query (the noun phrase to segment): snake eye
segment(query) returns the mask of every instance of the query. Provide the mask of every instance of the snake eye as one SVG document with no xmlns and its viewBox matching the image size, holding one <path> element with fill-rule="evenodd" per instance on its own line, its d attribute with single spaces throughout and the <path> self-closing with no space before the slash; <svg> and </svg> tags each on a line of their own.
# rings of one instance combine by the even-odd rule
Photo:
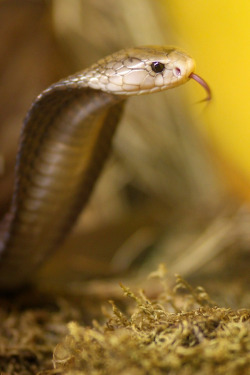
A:
<svg viewBox="0 0 250 375">
<path fill-rule="evenodd" d="M 161 72 L 165 69 L 165 65 L 163 63 L 159 62 L 153 62 L 151 65 L 152 70 L 156 73 L 160 73 Z"/>
</svg>

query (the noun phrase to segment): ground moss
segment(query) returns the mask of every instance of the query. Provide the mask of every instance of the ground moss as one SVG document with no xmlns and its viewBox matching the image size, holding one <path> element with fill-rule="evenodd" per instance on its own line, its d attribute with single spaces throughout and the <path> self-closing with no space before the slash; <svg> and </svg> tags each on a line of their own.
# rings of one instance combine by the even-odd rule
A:
<svg viewBox="0 0 250 375">
<path fill-rule="evenodd" d="M 127 374 L 136 375 L 152 374 L 189 375 L 193 374 L 208 375 L 220 374 L 235 375 L 246 375 L 250 373 L 250 343 L 249 326 L 250 310 L 245 309 L 237 310 L 217 306 L 202 287 L 193 288 L 178 275 L 173 288 L 173 280 L 166 277 L 164 267 L 160 266 L 158 270 L 152 273 L 147 283 L 158 285 L 156 294 L 150 292 L 150 299 L 143 290 L 136 291 L 121 284 L 123 296 L 106 304 L 100 315 L 100 308 L 104 299 L 102 294 L 94 303 L 97 308 L 91 310 L 91 304 L 82 296 L 66 298 L 40 295 L 37 290 L 35 296 L 29 292 L 14 299 L 0 299 L 0 375 L 10 375 L 50 375 L 54 374 L 69 375 L 123 375 Z M 94 316 L 98 318 L 91 323 L 85 324 L 82 322 L 91 322 Z"/>
<path fill-rule="evenodd" d="M 121 284 L 128 306 L 125 312 L 121 311 L 114 302 L 110 301 L 112 308 L 112 313 L 108 314 L 106 323 L 102 325 L 94 321 L 92 327 L 81 326 L 76 321 L 68 324 L 69 333 L 62 342 L 57 345 L 54 351 L 54 367 L 59 373 L 67 375 L 104 374 L 129 374 L 134 375 L 151 374 L 155 375 L 168 374 L 178 374 L 183 375 L 200 374 L 210 375 L 214 374 L 241 375 L 250 374 L 250 346 L 249 323 L 250 311 L 244 309 L 237 311 L 216 306 L 201 287 L 194 289 L 178 276 L 173 292 L 169 292 L 160 271 L 158 275 L 163 283 L 164 291 L 153 301 L 148 299 L 142 291 L 135 293 Z M 152 275 L 157 278 L 157 272 Z"/>
</svg>

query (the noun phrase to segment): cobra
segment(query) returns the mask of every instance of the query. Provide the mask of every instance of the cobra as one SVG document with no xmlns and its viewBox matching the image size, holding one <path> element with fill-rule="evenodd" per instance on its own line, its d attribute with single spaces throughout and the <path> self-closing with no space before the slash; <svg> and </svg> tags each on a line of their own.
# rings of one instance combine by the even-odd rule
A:
<svg viewBox="0 0 250 375">
<path fill-rule="evenodd" d="M 86 205 L 110 151 L 112 139 L 122 114 L 122 110 L 128 96 L 135 95 L 148 94 L 176 87 L 193 78 L 205 88 L 208 94 L 207 101 L 212 97 L 208 84 L 194 72 L 196 63 L 190 56 L 178 48 L 165 46 L 147 46 L 122 50 L 102 59 L 90 67 L 53 84 L 39 95 L 32 105 L 26 116 L 22 129 L 16 161 L 16 172 L 13 196 L 9 211 L 1 223 L 0 244 L 0 290 L 10 290 L 19 288 L 28 283 L 36 269 L 63 240 L 73 226 L 79 214 Z"/>
</svg>

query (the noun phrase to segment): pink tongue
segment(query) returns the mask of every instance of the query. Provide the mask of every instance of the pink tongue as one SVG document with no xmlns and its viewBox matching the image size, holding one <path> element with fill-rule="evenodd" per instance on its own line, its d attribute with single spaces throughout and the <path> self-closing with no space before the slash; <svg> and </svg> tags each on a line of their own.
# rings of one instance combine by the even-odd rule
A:
<svg viewBox="0 0 250 375">
<path fill-rule="evenodd" d="M 212 97 L 210 88 L 208 84 L 198 75 L 194 73 L 191 73 L 189 76 L 189 78 L 191 78 L 198 82 L 200 85 L 204 87 L 204 88 L 207 92 L 207 97 L 203 100 L 201 101 L 207 101 L 211 100 Z"/>
</svg>

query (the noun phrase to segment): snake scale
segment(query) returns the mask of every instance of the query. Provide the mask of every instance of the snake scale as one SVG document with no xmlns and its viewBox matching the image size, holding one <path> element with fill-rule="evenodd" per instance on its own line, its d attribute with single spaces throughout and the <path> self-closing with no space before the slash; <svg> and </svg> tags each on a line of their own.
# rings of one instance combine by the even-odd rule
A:
<svg viewBox="0 0 250 375">
<path fill-rule="evenodd" d="M 16 162 L 15 185 L 10 210 L 1 222 L 0 239 L 0 289 L 5 291 L 19 288 L 28 283 L 37 268 L 62 241 L 69 232 L 89 198 L 111 148 L 111 142 L 121 116 L 124 104 L 128 96 L 152 93 L 175 87 L 184 83 L 193 78 L 207 90 L 209 100 L 211 96 L 209 87 L 203 79 L 194 73 L 195 65 L 194 60 L 187 54 L 178 48 L 165 46 L 147 46 L 122 50 L 102 59 L 87 69 L 66 78 L 50 86 L 37 97 L 27 114 L 22 128 Z"/>
</svg>

